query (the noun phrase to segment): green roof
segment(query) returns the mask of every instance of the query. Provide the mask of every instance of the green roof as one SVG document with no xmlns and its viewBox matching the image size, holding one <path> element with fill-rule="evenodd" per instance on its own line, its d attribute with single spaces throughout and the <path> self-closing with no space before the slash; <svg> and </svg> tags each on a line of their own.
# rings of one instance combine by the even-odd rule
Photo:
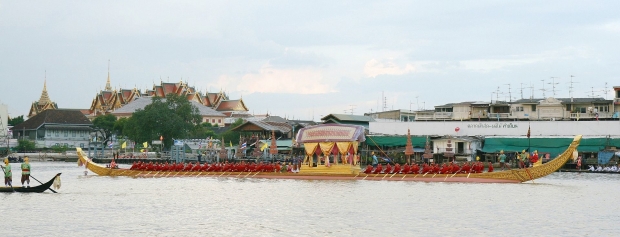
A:
<svg viewBox="0 0 620 237">
<path fill-rule="evenodd" d="M 375 144 L 379 146 L 388 147 L 402 147 L 406 146 L 407 136 L 367 136 L 366 143 L 371 146 L 375 146 Z M 412 136 L 411 137 L 413 147 L 417 147 L 421 148 L 425 147 L 426 141 L 426 137 Z"/>
<path fill-rule="evenodd" d="M 529 139 L 525 138 L 486 138 L 484 141 L 484 146 L 482 151 L 488 153 L 495 153 L 501 150 L 505 152 L 520 152 L 529 148 L 532 151 L 536 150 L 540 152 L 549 153 L 553 156 L 556 156 L 565 151 L 573 140 L 573 138 L 533 138 Z M 594 138 L 583 138 L 577 150 L 583 152 L 597 152 L 602 150 L 607 146 L 613 146 L 620 147 L 620 139 Z"/>
</svg>

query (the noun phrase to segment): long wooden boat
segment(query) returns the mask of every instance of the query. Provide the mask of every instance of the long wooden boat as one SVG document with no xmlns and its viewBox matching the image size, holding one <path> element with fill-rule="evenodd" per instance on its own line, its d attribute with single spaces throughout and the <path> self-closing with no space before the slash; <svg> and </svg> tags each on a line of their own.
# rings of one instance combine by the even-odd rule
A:
<svg viewBox="0 0 620 237">
<path fill-rule="evenodd" d="M 42 184 L 38 186 L 24 187 L 20 186 L 6 187 L 0 187 L 0 192 L 11 192 L 32 193 L 41 193 L 49 189 L 50 189 L 53 184 L 55 179 L 61 175 L 61 173 L 59 173 L 56 175 L 47 182 Z"/>
<path fill-rule="evenodd" d="M 191 172 L 161 171 L 145 171 L 125 169 L 112 169 L 96 163 L 89 159 L 81 149 L 77 147 L 77 152 L 80 163 L 85 165 L 87 169 L 101 176 L 121 176 L 144 177 L 166 177 L 193 176 L 197 177 L 201 176 L 222 177 L 255 178 L 280 179 L 332 180 L 378 180 L 401 181 L 449 182 L 466 182 L 489 183 L 517 183 L 526 182 L 546 176 L 560 169 L 569 159 L 573 158 L 573 154 L 576 150 L 581 140 L 581 135 L 577 135 L 566 150 L 556 158 L 549 162 L 535 167 L 494 172 L 463 174 L 371 174 L 360 173 L 360 167 L 348 165 L 333 165 L 329 167 L 320 165 L 317 167 L 302 166 L 298 173 L 260 172 L 203 172 L 195 171 Z"/>
</svg>

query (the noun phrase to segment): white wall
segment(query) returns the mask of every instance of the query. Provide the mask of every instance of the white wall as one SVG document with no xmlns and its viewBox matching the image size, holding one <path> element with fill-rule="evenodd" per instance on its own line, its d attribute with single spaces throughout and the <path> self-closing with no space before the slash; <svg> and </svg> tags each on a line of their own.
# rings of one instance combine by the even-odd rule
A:
<svg viewBox="0 0 620 237">
<path fill-rule="evenodd" d="M 403 135 L 407 135 L 407 129 L 411 129 L 411 135 L 419 135 L 442 136 L 446 135 L 459 136 L 517 136 L 526 137 L 529 125 L 531 128 L 531 137 L 552 136 L 562 136 L 571 137 L 577 135 L 582 135 L 586 137 L 603 137 L 609 135 L 613 137 L 620 137 L 620 121 L 518 121 L 499 121 L 483 121 L 479 122 L 469 121 L 423 122 L 370 122 L 370 134 Z M 460 128 L 458 132 L 454 131 L 456 127 Z"/>
<path fill-rule="evenodd" d="M 8 118 L 8 106 L 4 104 L 0 104 L 0 119 L 1 123 L 0 128 L 0 137 L 4 138 L 7 134 Z"/>
</svg>

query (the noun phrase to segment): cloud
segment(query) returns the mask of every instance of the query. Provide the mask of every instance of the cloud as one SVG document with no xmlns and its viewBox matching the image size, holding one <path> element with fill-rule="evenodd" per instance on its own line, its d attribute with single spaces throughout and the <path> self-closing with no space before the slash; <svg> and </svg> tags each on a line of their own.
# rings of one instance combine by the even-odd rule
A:
<svg viewBox="0 0 620 237">
<path fill-rule="evenodd" d="M 255 73 L 249 73 L 242 76 L 235 89 L 243 93 L 284 93 L 307 94 L 319 94 L 336 92 L 335 85 L 338 82 L 327 76 L 325 72 L 321 70 L 308 67 L 304 68 L 286 69 L 276 68 L 267 63 Z M 220 83 L 229 83 L 234 80 L 227 79 L 225 76 L 220 78 Z"/>
<path fill-rule="evenodd" d="M 608 22 L 600 26 L 599 28 L 605 31 L 617 33 L 620 32 L 620 20 L 618 20 L 614 21 Z"/>
<path fill-rule="evenodd" d="M 379 75 L 401 75 L 410 73 L 415 71 L 415 67 L 412 63 L 407 63 L 403 65 L 399 65 L 391 59 L 387 59 L 379 61 L 379 60 L 373 58 L 367 62 L 364 67 L 364 74 L 370 77 L 375 77 Z"/>
</svg>

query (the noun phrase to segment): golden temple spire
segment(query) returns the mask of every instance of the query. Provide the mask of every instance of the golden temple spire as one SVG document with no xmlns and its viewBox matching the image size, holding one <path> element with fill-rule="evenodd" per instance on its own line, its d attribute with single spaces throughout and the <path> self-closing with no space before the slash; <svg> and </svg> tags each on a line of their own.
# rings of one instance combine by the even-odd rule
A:
<svg viewBox="0 0 620 237">
<path fill-rule="evenodd" d="M 48 94 L 46 87 L 46 72 L 45 70 L 45 74 L 44 85 L 43 90 L 40 98 L 38 102 L 39 105 L 45 105 L 49 103 L 51 103 L 51 101 Z"/>
<path fill-rule="evenodd" d="M 112 89 L 110 83 L 110 60 L 108 60 L 108 74 L 107 81 L 105 89 L 107 91 L 111 91 Z"/>
</svg>

